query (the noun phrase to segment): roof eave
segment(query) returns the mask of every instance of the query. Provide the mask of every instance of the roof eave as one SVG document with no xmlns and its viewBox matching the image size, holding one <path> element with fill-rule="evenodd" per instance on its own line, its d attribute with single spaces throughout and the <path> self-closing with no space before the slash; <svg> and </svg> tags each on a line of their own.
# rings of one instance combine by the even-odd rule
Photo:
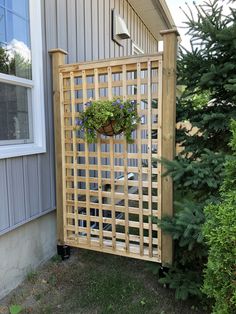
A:
<svg viewBox="0 0 236 314">
<path fill-rule="evenodd" d="M 162 30 L 164 30 L 176 28 L 174 21 L 165 0 L 128 0 L 131 5 L 153 35 L 157 40 L 161 40 L 161 37 L 159 33 Z"/>
</svg>

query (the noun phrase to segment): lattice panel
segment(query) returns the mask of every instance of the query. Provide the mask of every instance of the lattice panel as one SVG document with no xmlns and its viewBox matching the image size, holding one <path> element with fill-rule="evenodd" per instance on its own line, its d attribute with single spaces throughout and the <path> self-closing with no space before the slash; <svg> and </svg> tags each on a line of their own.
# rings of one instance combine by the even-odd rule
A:
<svg viewBox="0 0 236 314">
<path fill-rule="evenodd" d="M 64 238 L 66 243 L 73 246 L 137 258 L 159 262 L 161 261 L 161 232 L 151 217 L 161 217 L 161 179 L 161 165 L 154 166 L 153 159 L 161 156 L 161 107 L 162 77 L 162 64 L 161 55 L 155 55 L 86 63 L 75 65 L 68 65 L 60 68 L 60 88 L 62 134 L 63 182 L 64 216 Z M 142 121 L 132 135 L 134 143 L 130 144 L 126 142 L 125 138 L 122 134 L 114 137 L 108 137 L 98 134 L 96 144 L 89 144 L 84 141 L 82 133 L 74 130 L 79 114 L 82 110 L 86 110 L 86 103 L 91 99 L 112 99 L 116 97 L 122 99 L 136 100 L 138 105 L 138 113 Z"/>
</svg>

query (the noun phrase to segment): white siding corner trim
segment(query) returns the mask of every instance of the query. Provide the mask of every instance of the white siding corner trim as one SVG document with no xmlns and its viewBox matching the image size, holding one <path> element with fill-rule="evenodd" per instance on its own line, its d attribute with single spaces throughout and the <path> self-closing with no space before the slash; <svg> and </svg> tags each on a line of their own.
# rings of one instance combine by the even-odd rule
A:
<svg viewBox="0 0 236 314">
<path fill-rule="evenodd" d="M 25 82 L 30 80 L 21 79 L 13 76 L 0 73 L 0 81 L 10 84 L 15 84 L 31 88 L 32 94 L 32 107 L 33 143 L 4 145 L 0 146 L 0 159 L 42 153 L 46 152 L 45 122 L 45 108 L 44 99 L 43 76 L 43 68 L 42 45 L 42 31 L 41 8 L 41 0 L 29 0 L 30 20 L 31 45 L 32 51 L 32 78 L 33 76 L 32 85 Z"/>
</svg>

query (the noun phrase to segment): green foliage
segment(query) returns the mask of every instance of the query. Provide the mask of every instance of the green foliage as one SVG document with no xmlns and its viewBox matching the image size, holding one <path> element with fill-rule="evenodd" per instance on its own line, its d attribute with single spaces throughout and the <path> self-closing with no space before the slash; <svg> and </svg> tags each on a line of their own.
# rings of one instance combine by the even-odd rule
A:
<svg viewBox="0 0 236 314">
<path fill-rule="evenodd" d="M 11 305 L 9 309 L 10 313 L 11 314 L 17 314 L 21 313 L 23 309 L 22 306 L 18 305 Z"/>
<path fill-rule="evenodd" d="M 186 90 L 178 101 L 177 108 L 177 118 L 178 122 L 187 120 L 192 123 L 190 129 L 183 127 L 177 130 L 177 140 L 184 148 L 182 155 L 186 156 L 186 154 L 193 159 L 197 159 L 205 148 L 214 152 L 230 152 L 230 148 L 228 146 L 231 134 L 230 135 L 229 125 L 232 118 L 236 119 L 236 108 L 234 104 L 223 104 L 211 102 L 204 106 L 198 108 L 198 99 L 196 103 L 195 93 L 192 97 L 192 101 L 187 91 Z"/>
<path fill-rule="evenodd" d="M 170 234 L 175 242 L 175 259 L 174 263 L 170 268 L 169 272 L 164 273 L 164 277 L 158 280 L 161 284 L 167 284 L 170 288 L 175 290 L 175 298 L 184 300 L 192 296 L 202 297 L 200 288 L 203 280 L 202 271 L 202 267 L 206 260 L 207 252 L 207 248 L 203 241 L 202 230 L 202 225 L 205 220 L 203 209 L 204 203 L 197 203 L 191 200 L 191 196 L 188 196 L 189 199 L 184 199 L 184 201 L 175 203 L 176 212 L 173 218 L 165 217 L 162 219 L 157 221 L 159 227 L 161 227 L 164 232 Z"/>
<path fill-rule="evenodd" d="M 0 72 L 3 73 L 8 73 L 8 67 L 9 61 L 8 57 L 4 48 L 0 47 Z"/>
<path fill-rule="evenodd" d="M 179 203 L 175 203 L 175 207 L 180 209 L 175 214 L 173 218 L 167 217 L 157 222 L 159 226 L 168 234 L 172 235 L 173 239 L 178 241 L 178 245 L 181 247 L 185 247 L 189 250 L 193 250 L 193 249 L 198 243 L 202 243 L 203 239 L 201 231 L 201 226 L 205 219 L 202 209 L 202 204 L 197 204 L 193 202 L 185 200 L 184 202 Z"/>
<path fill-rule="evenodd" d="M 224 169 L 225 154 L 221 153 L 213 152 L 205 148 L 196 160 L 196 158 L 187 158 L 181 155 L 177 157 L 174 161 L 163 160 L 165 165 L 166 169 L 165 175 L 171 175 L 176 185 L 176 189 L 186 193 L 191 190 L 194 195 L 199 199 L 206 199 L 209 195 L 218 194 L 219 185 L 223 177 Z"/>
<path fill-rule="evenodd" d="M 223 6 L 228 4 L 228 1 L 226 0 L 221 4 L 216 0 L 212 1 L 206 1 L 203 5 L 195 6 L 198 18 L 194 19 L 191 13 L 186 13 L 187 20 L 185 25 L 188 29 L 187 33 L 191 36 L 192 50 L 190 54 L 183 49 L 181 51 L 181 63 L 178 64 L 179 78 L 182 84 L 188 86 L 188 90 L 195 91 L 197 86 L 199 90 L 208 90 L 216 99 L 226 103 L 231 103 L 236 100 L 235 90 L 234 88 L 236 76 L 235 72 L 236 66 L 236 54 L 235 56 L 236 40 L 235 36 L 236 30 L 236 25 L 235 21 L 236 15 L 236 10 L 231 8 L 230 13 L 226 17 L 223 13 Z"/>
<path fill-rule="evenodd" d="M 15 52 L 13 57 L 10 58 L 7 53 L 6 49 L 0 46 L 0 72 L 2 73 L 14 75 L 25 78 L 30 79 L 32 75 L 31 72 L 31 62 L 27 60 L 24 59 L 20 54 Z"/>
<path fill-rule="evenodd" d="M 215 304 L 213 313 L 220 314 L 231 314 L 235 313 L 236 307 L 236 223 L 236 193 L 235 184 L 236 162 L 236 121 L 233 121 L 232 126 L 233 134 L 233 138 L 231 142 L 231 146 L 234 152 L 234 157 L 226 163 L 226 177 L 223 184 L 221 193 L 222 201 L 216 205 L 210 204 L 205 209 L 206 221 L 203 228 L 203 233 L 205 237 L 206 241 L 209 246 L 209 253 L 207 267 L 205 274 L 205 278 L 203 291 L 210 297 L 214 298 L 216 302 Z"/>
<path fill-rule="evenodd" d="M 79 114 L 80 116 L 77 122 L 78 129 L 84 131 L 85 138 L 88 143 L 96 142 L 97 135 L 97 131 L 102 127 L 110 123 L 114 122 L 113 128 L 115 132 L 120 132 L 118 131 L 123 130 L 126 138 L 128 142 L 132 142 L 132 138 L 131 136 L 132 132 L 136 127 L 140 120 L 140 119 L 137 113 L 137 103 L 134 101 L 125 101 L 123 102 L 119 99 L 110 101 L 109 100 L 103 101 L 91 101 L 86 104 L 87 109 Z"/>
<path fill-rule="evenodd" d="M 236 42 L 236 10 L 231 8 L 231 14 L 225 16 L 222 12 L 222 6 L 216 1 L 207 1 L 201 6 L 195 5 L 195 15 L 189 10 L 186 14 L 188 33 L 191 37 L 191 51 L 181 48 L 177 65 L 178 69 L 178 84 L 184 86 L 183 92 L 177 101 L 177 122 L 181 122 L 181 127 L 177 130 L 176 137 L 177 141 L 183 148 L 179 156 L 173 161 L 161 160 L 166 169 L 166 174 L 173 177 L 175 189 L 175 214 L 172 219 L 165 217 L 158 223 L 164 232 L 171 234 L 174 240 L 175 248 L 174 264 L 161 282 L 168 283 L 171 288 L 175 289 L 177 298 L 184 299 L 189 296 L 194 295 L 200 297 L 201 293 L 200 287 L 203 283 L 203 272 L 204 266 L 207 262 L 208 248 L 202 233 L 202 228 L 205 221 L 204 208 L 209 205 L 209 208 L 218 208 L 221 198 L 220 189 L 225 174 L 227 177 L 221 190 L 225 190 L 231 187 L 236 189 L 236 160 L 231 155 L 235 145 L 228 145 L 231 137 L 230 126 L 231 119 L 236 119 L 236 107 L 235 103 L 236 97 L 236 56 L 235 52 Z M 222 5 L 229 3 L 225 0 Z"/>
<path fill-rule="evenodd" d="M 186 275 L 186 271 L 182 269 L 173 267 L 172 268 L 169 272 L 165 273 L 165 277 L 159 279 L 159 283 L 169 285 L 170 288 L 175 290 L 175 295 L 176 299 L 180 299 L 185 300 L 189 298 L 190 296 L 194 296 L 201 297 L 200 286 L 201 288 L 201 276 L 199 276 L 196 272 L 192 271 L 189 271 Z"/>
<path fill-rule="evenodd" d="M 36 271 L 32 270 L 33 271 L 28 272 L 26 277 L 29 282 L 33 282 L 33 284 L 36 280 L 38 275 Z"/>
<path fill-rule="evenodd" d="M 225 168 L 225 178 L 223 184 L 221 188 L 222 191 L 235 190 L 236 190 L 236 157 L 235 159 L 236 151 L 236 121 L 234 120 L 232 120 L 231 125 L 232 134 L 232 138 L 229 145 L 232 148 L 233 152 L 233 156 L 229 159 L 227 160 Z"/>
<path fill-rule="evenodd" d="M 32 76 L 31 71 L 31 62 L 30 62 L 26 60 L 18 53 L 14 53 L 14 58 L 12 58 L 9 64 L 9 70 L 11 74 L 19 76 L 24 78 L 31 79 Z"/>
</svg>

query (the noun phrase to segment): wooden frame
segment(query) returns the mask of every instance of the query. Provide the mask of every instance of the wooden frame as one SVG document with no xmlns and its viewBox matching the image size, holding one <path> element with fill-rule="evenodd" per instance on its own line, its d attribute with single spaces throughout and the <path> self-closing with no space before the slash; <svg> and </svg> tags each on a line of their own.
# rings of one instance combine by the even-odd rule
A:
<svg viewBox="0 0 236 314">
<path fill-rule="evenodd" d="M 173 159 L 175 143 L 175 87 L 176 31 L 163 33 L 164 41 L 164 53 L 105 60 L 68 65 L 63 65 L 64 51 L 53 53 L 54 77 L 55 128 L 56 140 L 57 177 L 57 181 L 58 229 L 58 243 L 104 252 L 167 264 L 171 264 L 173 257 L 173 247 L 171 238 L 163 234 L 154 221 L 153 217 L 161 218 L 166 215 L 173 216 L 173 189 L 171 177 L 162 177 L 164 169 L 158 161 L 156 168 L 152 162 L 153 158 L 163 158 Z M 80 111 L 86 110 L 85 104 L 90 98 L 97 99 L 111 99 L 115 96 L 124 100 L 128 99 L 137 101 L 139 114 L 142 118 L 142 122 L 133 134 L 133 144 L 128 144 L 122 135 L 108 138 L 98 134 L 98 143 L 90 145 L 84 141 L 82 134 L 75 130 Z M 61 145 L 61 151 L 57 146 Z"/>
</svg>

